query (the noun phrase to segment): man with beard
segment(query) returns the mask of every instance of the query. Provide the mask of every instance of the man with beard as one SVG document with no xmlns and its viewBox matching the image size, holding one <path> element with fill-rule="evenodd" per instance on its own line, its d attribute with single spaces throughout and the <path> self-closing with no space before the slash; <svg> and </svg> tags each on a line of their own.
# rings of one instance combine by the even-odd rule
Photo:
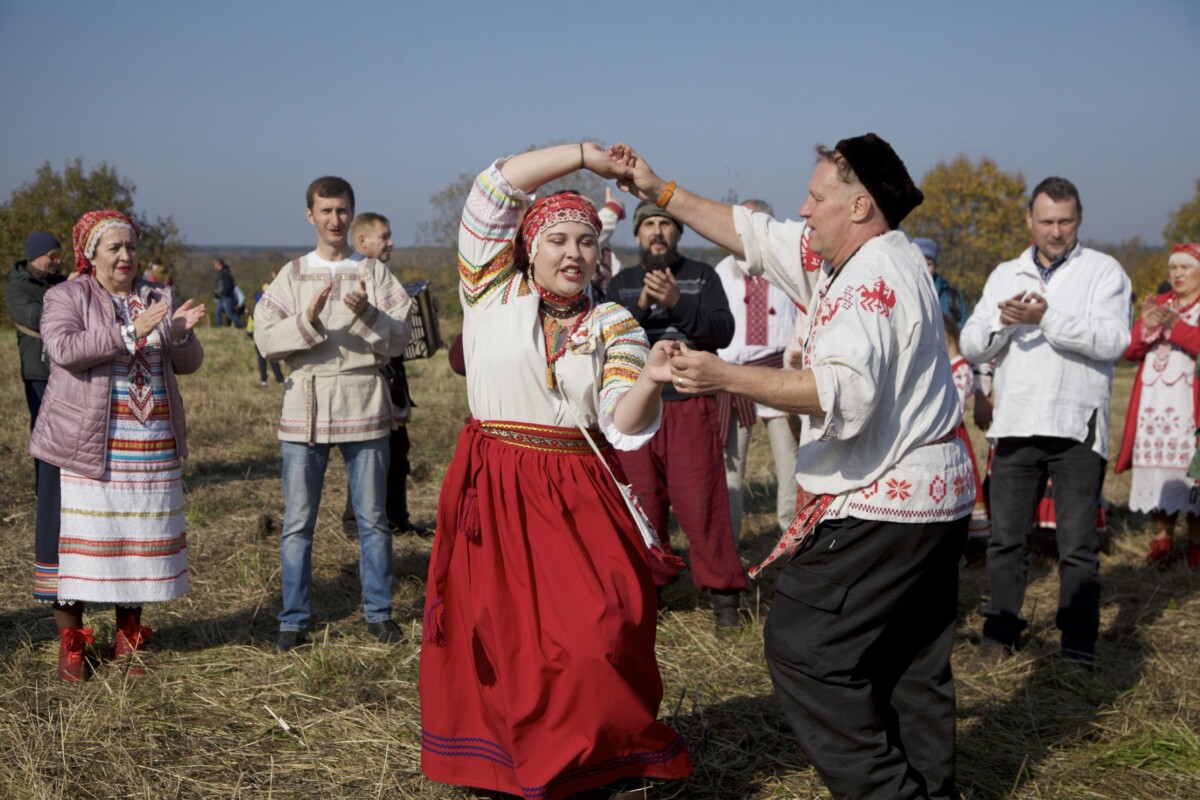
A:
<svg viewBox="0 0 1200 800">
<path fill-rule="evenodd" d="M 663 389 L 662 427 L 647 445 L 636 451 L 617 453 L 621 465 L 667 547 L 668 508 L 672 508 L 690 545 L 690 568 L 695 588 L 709 593 L 719 629 L 739 625 L 739 594 L 747 585 L 732 531 L 715 402 L 711 396 L 688 397 L 669 386 Z M 636 208 L 632 225 L 641 251 L 641 264 L 620 270 L 612 279 L 606 297 L 625 306 L 646 331 L 651 345 L 664 338 L 682 341 L 691 349 L 714 352 L 731 342 L 735 325 L 722 284 L 712 265 L 682 257 L 676 249 L 684 228 L 670 211 L 645 201 Z M 673 576 L 671 570 L 652 563 L 657 587 L 669 583 Z"/>
</svg>

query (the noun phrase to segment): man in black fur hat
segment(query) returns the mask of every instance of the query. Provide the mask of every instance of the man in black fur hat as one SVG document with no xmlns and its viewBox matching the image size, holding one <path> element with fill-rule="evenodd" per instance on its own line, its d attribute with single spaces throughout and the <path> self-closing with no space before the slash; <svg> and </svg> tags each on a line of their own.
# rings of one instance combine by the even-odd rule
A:
<svg viewBox="0 0 1200 800">
<path fill-rule="evenodd" d="M 802 415 L 796 470 L 799 483 L 814 496 L 753 576 L 777 558 L 781 566 L 765 630 L 766 654 L 776 693 L 805 752 L 836 798 L 955 798 L 955 692 L 949 664 L 957 604 L 957 568 L 974 502 L 973 466 L 953 432 L 962 418 L 945 348 L 941 309 L 920 250 L 895 228 L 924 199 L 890 145 L 874 133 L 841 140 L 833 150 L 821 146 L 799 222 L 778 222 L 769 216 L 702 198 L 660 178 L 630 147 L 616 144 L 612 154 L 627 166 L 622 188 L 671 210 L 678 219 L 744 261 L 745 269 L 781 287 L 809 315 L 801 370 L 791 371 L 727 364 L 714 355 L 686 349 L 671 361 L 677 390 L 688 395 L 725 391 Z"/>
</svg>

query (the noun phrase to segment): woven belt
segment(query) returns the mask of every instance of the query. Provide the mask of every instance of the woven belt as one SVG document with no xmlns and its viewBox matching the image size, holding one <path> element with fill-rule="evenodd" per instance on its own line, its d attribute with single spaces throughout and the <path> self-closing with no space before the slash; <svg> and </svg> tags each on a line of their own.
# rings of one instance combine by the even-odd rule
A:
<svg viewBox="0 0 1200 800">
<path fill-rule="evenodd" d="M 590 446 L 578 428 L 569 428 L 513 422 L 493 421 L 479 421 L 479 427 L 484 436 L 515 446 L 545 452 L 569 454 L 581 454 L 590 452 Z M 593 437 L 600 442 L 607 441 L 596 430 Z"/>
</svg>

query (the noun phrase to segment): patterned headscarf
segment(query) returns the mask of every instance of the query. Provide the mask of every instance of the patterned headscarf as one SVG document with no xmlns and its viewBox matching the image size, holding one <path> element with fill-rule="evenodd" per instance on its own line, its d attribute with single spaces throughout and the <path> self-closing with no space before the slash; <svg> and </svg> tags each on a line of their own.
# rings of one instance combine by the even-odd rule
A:
<svg viewBox="0 0 1200 800">
<path fill-rule="evenodd" d="M 1178 253 L 1184 254 L 1195 261 L 1200 265 L 1200 243 L 1194 242 L 1176 244 L 1171 247 L 1170 254 L 1171 257 Z"/>
<path fill-rule="evenodd" d="M 91 260 L 95 255 L 98 242 L 105 231 L 115 227 L 124 227 L 132 231 L 140 240 L 141 232 L 135 223 L 128 216 L 118 211 L 109 209 L 89 212 L 80 217 L 72 230 L 72 241 L 76 264 L 76 272 L 84 274 L 92 270 Z"/>
<path fill-rule="evenodd" d="M 537 201 L 531 206 L 522 223 L 514 245 L 514 265 L 523 272 L 528 272 L 529 266 L 536 255 L 541 234 L 553 225 L 564 222 L 580 222 L 590 227 L 598 237 L 602 224 L 594 207 L 588 199 L 572 191 L 563 191 L 548 196 Z"/>
</svg>

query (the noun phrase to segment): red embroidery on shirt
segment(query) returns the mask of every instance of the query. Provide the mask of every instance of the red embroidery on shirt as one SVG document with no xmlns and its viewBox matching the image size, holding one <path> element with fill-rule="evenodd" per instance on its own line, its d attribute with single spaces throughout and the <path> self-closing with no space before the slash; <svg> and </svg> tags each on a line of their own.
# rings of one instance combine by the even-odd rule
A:
<svg viewBox="0 0 1200 800">
<path fill-rule="evenodd" d="M 940 475 L 936 475 L 930 483 L 929 488 L 929 495 L 936 503 L 940 504 L 946 495 L 946 484 L 944 480 Z"/>
<path fill-rule="evenodd" d="M 822 313 L 818 319 L 818 326 L 824 326 L 830 322 L 840 309 L 852 307 L 854 300 L 854 289 L 847 287 L 840 296 L 821 304 Z"/>
<path fill-rule="evenodd" d="M 953 490 L 955 497 L 961 496 L 967 490 L 967 484 L 965 476 L 959 475 L 954 478 L 952 491 Z"/>
<path fill-rule="evenodd" d="M 886 495 L 889 500 L 906 500 L 910 497 L 912 486 L 907 480 L 903 480 L 892 478 L 887 481 L 888 492 L 887 490 Z"/>
<path fill-rule="evenodd" d="M 896 293 L 888 287 L 881 276 L 869 290 L 865 285 L 859 285 L 858 290 L 861 296 L 860 307 L 864 310 L 879 313 L 886 317 L 890 316 L 891 310 L 896 304 Z"/>
<path fill-rule="evenodd" d="M 807 231 L 802 238 L 800 243 L 801 261 L 806 272 L 815 272 L 821 268 L 822 258 L 809 249 L 809 236 Z"/>
<path fill-rule="evenodd" d="M 879 486 L 877 480 L 868 487 L 862 490 L 861 493 L 864 499 L 869 499 L 877 493 Z"/>
</svg>

